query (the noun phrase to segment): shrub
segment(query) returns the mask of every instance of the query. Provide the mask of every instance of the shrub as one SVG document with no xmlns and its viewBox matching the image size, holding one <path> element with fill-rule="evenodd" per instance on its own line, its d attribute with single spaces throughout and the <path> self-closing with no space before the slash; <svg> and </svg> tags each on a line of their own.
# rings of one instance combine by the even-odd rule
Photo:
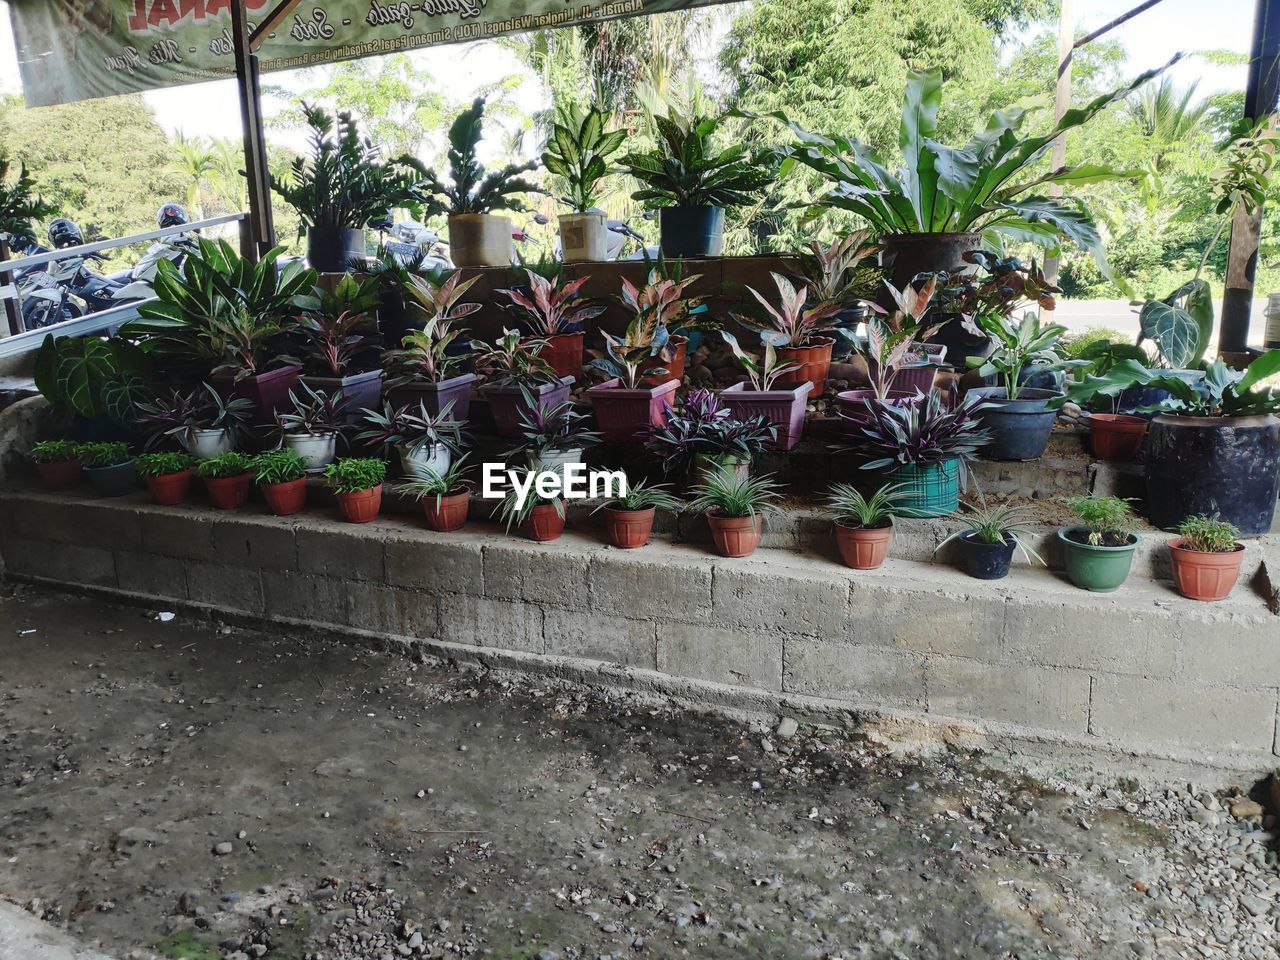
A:
<svg viewBox="0 0 1280 960">
<path fill-rule="evenodd" d="M 33 447 L 30 454 L 30 460 L 42 464 L 60 463 L 74 460 L 78 455 L 78 447 L 74 442 L 67 440 L 38 441 Z"/>
<path fill-rule="evenodd" d="M 93 442 L 77 444 L 76 451 L 86 468 L 102 468 L 114 466 L 126 463 L 130 460 L 130 456 L 127 443 L 122 442 Z"/>
<path fill-rule="evenodd" d="M 668 492 L 663 484 L 649 485 L 642 480 L 633 483 L 628 481 L 625 493 L 610 503 L 603 504 L 596 508 L 592 513 L 611 505 L 617 510 L 629 511 L 639 511 L 654 508 L 677 509 L 681 503 Z"/>
<path fill-rule="evenodd" d="M 1113 497 L 1078 496 L 1064 499 L 1067 505 L 1088 529 L 1087 544 L 1094 546 L 1127 546 L 1132 540 L 1132 534 L 1126 527 L 1132 519 L 1132 510 L 1127 500 Z"/>
<path fill-rule="evenodd" d="M 354 493 L 372 489 L 380 485 L 385 479 L 387 465 L 384 460 L 372 458 L 344 458 L 328 465 L 325 469 L 324 475 L 326 483 L 335 494 L 343 494 Z"/>
<path fill-rule="evenodd" d="M 136 467 L 139 474 L 144 477 L 157 477 L 180 473 L 189 469 L 193 462 L 193 458 L 187 454 L 176 452 L 141 453 L 135 460 Z"/>
<path fill-rule="evenodd" d="M 196 466 L 196 472 L 202 477 L 213 479 L 223 479 L 238 476 L 248 471 L 249 457 L 239 451 L 230 451 L 198 462 Z"/>
</svg>

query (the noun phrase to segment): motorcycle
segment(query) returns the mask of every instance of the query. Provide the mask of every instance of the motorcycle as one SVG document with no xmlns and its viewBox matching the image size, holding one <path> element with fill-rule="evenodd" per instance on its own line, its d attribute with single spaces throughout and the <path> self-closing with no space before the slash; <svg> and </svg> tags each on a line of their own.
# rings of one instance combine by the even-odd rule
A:
<svg viewBox="0 0 1280 960">
<path fill-rule="evenodd" d="M 438 270 L 453 269 L 447 250 L 447 243 L 434 231 L 419 222 L 410 220 L 393 223 L 389 217 L 369 224 L 380 233 L 380 246 L 393 256 L 400 264 L 417 272 L 429 273 Z"/>
<path fill-rule="evenodd" d="M 195 237 L 189 234 L 180 234 L 165 238 L 151 245 L 145 254 L 132 269 L 108 275 L 104 279 L 114 286 L 104 304 L 95 309 L 103 309 L 154 297 L 154 280 L 158 273 L 160 263 L 166 260 L 180 268 L 188 255 L 198 250 L 198 243 Z"/>
</svg>

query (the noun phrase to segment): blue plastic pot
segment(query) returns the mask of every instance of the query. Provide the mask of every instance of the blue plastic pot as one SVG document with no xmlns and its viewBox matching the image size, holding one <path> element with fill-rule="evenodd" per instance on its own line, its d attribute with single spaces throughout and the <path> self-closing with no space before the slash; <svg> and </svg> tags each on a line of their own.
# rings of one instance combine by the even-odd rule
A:
<svg viewBox="0 0 1280 960">
<path fill-rule="evenodd" d="M 1042 456 L 1047 446 L 1057 412 L 1045 409 L 1049 401 L 1059 395 L 1053 391 L 1024 388 L 1020 390 L 1017 399 L 1008 400 L 1006 388 L 1000 387 L 972 389 L 968 394 L 980 396 L 993 406 L 978 411 L 975 416 L 991 434 L 991 440 L 980 453 L 987 459 L 1012 461 L 1035 459 Z"/>
<path fill-rule="evenodd" d="M 659 210 L 660 245 L 664 258 L 720 256 L 723 246 L 724 210 L 718 207 L 706 206 L 691 207 L 664 207 Z"/>
</svg>

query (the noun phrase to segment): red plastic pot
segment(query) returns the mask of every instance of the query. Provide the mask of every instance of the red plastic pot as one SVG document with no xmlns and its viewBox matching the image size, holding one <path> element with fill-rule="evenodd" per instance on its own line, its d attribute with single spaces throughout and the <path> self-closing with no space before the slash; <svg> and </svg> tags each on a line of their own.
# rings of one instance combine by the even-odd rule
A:
<svg viewBox="0 0 1280 960">
<path fill-rule="evenodd" d="M 1244 554 L 1244 545 L 1237 543 L 1233 551 L 1224 553 L 1195 551 L 1186 548 L 1180 538 L 1169 543 L 1174 585 L 1178 592 L 1185 597 L 1199 601 L 1221 601 L 1229 596 L 1239 576 Z"/>
<path fill-rule="evenodd" d="M 892 524 L 879 528 L 851 527 L 840 521 L 835 521 L 835 531 L 837 546 L 844 564 L 853 569 L 868 570 L 880 568 L 886 559 L 894 538 L 894 528 Z"/>
<path fill-rule="evenodd" d="M 680 335 L 670 335 L 668 345 L 672 352 L 672 359 L 668 362 L 659 357 L 654 357 L 643 362 L 640 368 L 641 372 L 657 369 L 664 369 L 668 372 L 664 375 L 642 376 L 638 382 L 641 387 L 651 387 L 660 386 L 666 382 L 673 379 L 683 383 L 687 362 L 688 337 Z"/>
<path fill-rule="evenodd" d="M 545 338 L 545 345 L 538 355 L 551 366 L 559 377 L 577 377 L 582 375 L 584 359 L 584 332 L 557 335 Z"/>
<path fill-rule="evenodd" d="M 1093 456 L 1101 460 L 1115 462 L 1131 462 L 1140 451 L 1150 423 L 1142 417 L 1113 414 L 1090 414 L 1086 420 L 1090 433 L 1090 445 Z"/>
<path fill-rule="evenodd" d="M 277 516 L 287 516 L 299 513 L 304 508 L 307 494 L 307 483 L 305 477 L 291 481 L 274 484 L 261 484 L 260 488 L 270 512 Z"/>
<path fill-rule="evenodd" d="M 46 491 L 62 491 L 74 488 L 79 484 L 82 474 L 82 464 L 80 458 L 76 457 L 70 460 L 50 463 L 34 463 L 35 467 L 42 486 Z"/>
<path fill-rule="evenodd" d="M 149 476 L 145 478 L 152 502 L 158 505 L 167 506 L 173 506 L 181 504 L 187 499 L 190 487 L 191 471 L 189 469 L 158 476 Z"/>
<path fill-rule="evenodd" d="M 831 361 L 831 357 L 834 341 L 829 338 L 816 337 L 810 345 L 801 347 L 777 347 L 778 360 L 782 363 L 797 363 L 798 367 L 778 377 L 775 382 L 778 387 L 795 386 L 806 381 L 813 384 L 813 394 L 820 397 L 824 392 Z"/>
<path fill-rule="evenodd" d="M 427 526 L 432 530 L 439 532 L 452 532 L 462 527 L 467 520 L 469 508 L 470 491 L 465 488 L 457 492 L 450 493 L 442 497 L 428 496 L 421 500 Z"/>
<path fill-rule="evenodd" d="M 247 472 L 232 477 L 220 478 L 207 477 L 203 478 L 210 501 L 215 508 L 227 510 L 239 508 L 247 502 L 250 488 L 250 476 Z"/>
<path fill-rule="evenodd" d="M 618 377 L 586 390 L 593 406 L 602 437 L 606 442 L 638 444 L 646 441 L 650 428 L 665 425 L 666 415 L 681 384 L 679 380 L 672 379 L 657 387 L 633 389 L 622 388 Z"/>
<path fill-rule="evenodd" d="M 543 542 L 555 540 L 561 536 L 565 528 L 565 516 L 558 511 L 556 504 L 540 504 L 532 508 L 530 514 L 521 525 L 521 532 L 532 541 Z"/>
<path fill-rule="evenodd" d="M 654 507 L 638 510 L 627 510 L 613 505 L 604 508 L 607 538 L 613 546 L 623 549 L 634 549 L 645 546 L 650 538 L 656 512 Z"/>
<path fill-rule="evenodd" d="M 360 491 L 334 494 L 340 512 L 344 520 L 353 523 L 366 523 L 376 518 L 380 511 L 383 486 L 380 484 L 375 487 Z"/>
<path fill-rule="evenodd" d="M 753 390 L 745 383 L 734 384 L 721 392 L 720 399 L 736 418 L 744 418 L 761 414 L 778 429 L 776 438 L 770 445 L 770 449 L 783 451 L 792 449 L 801 439 L 804 426 L 807 400 L 814 387 L 805 381 L 790 389 L 777 389 L 762 391 Z"/>
<path fill-rule="evenodd" d="M 758 515 L 751 517 L 726 517 L 712 511 L 706 514 L 716 551 L 721 555 L 730 558 L 740 558 L 748 556 L 755 552 L 761 541 L 763 529 L 763 518 Z"/>
</svg>

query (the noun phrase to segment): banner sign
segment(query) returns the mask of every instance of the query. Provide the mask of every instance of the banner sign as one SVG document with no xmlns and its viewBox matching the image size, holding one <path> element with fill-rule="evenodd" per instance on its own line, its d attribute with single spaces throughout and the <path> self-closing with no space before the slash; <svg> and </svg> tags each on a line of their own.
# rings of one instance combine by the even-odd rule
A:
<svg viewBox="0 0 1280 960">
<path fill-rule="evenodd" d="M 234 76 L 234 55 L 230 26 L 230 3 L 245 2 L 251 23 L 269 13 L 281 0 L 9 0 L 26 105 L 41 106 Z M 491 0 L 444 0 L 303 0 L 258 51 L 262 71 L 279 71 L 588 22 L 710 5 L 727 0 Z"/>
</svg>

